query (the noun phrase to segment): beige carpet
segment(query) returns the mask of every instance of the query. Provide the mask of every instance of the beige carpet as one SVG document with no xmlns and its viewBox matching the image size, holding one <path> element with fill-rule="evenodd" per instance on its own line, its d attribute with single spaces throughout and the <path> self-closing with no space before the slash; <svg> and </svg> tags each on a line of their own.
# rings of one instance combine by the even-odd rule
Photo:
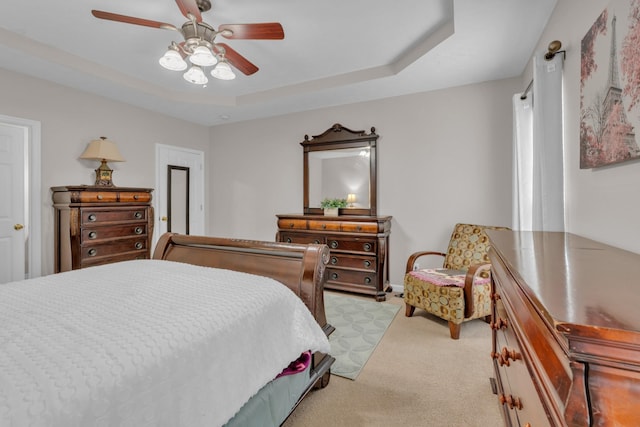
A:
<svg viewBox="0 0 640 427">
<path fill-rule="evenodd" d="M 390 325 L 376 349 L 355 381 L 332 375 L 329 385 L 324 389 L 312 391 L 283 425 L 283 427 L 343 427 L 387 427 L 392 426 L 415 427 L 423 426 L 434 427 L 497 427 L 503 425 L 496 396 L 492 394 L 489 379 L 493 376 L 490 357 L 491 345 L 491 332 L 489 326 L 480 319 L 462 324 L 460 339 L 456 341 L 450 339 L 448 326 L 445 322 L 418 309 L 412 318 L 405 317 L 403 300 L 388 293 L 387 301 L 402 306 L 401 310 Z"/>
</svg>

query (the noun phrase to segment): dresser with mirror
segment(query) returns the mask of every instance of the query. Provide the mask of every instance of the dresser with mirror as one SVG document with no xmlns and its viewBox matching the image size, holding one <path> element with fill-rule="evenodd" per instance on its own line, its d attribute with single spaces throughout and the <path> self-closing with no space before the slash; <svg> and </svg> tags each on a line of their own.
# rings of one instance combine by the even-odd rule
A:
<svg viewBox="0 0 640 427">
<path fill-rule="evenodd" d="M 385 289 L 389 287 L 389 238 L 391 226 L 391 216 L 378 216 L 377 211 L 377 135 L 372 127 L 370 132 L 351 130 L 339 124 L 335 124 L 321 134 L 310 137 L 306 134 L 302 143 L 303 151 L 303 214 L 278 214 L 276 240 L 281 242 L 302 243 L 321 243 L 329 246 L 330 254 L 325 288 L 370 295 L 380 302 L 386 299 Z M 348 199 L 348 205 L 338 210 L 337 216 L 325 215 L 320 203 L 327 198 Z"/>
</svg>

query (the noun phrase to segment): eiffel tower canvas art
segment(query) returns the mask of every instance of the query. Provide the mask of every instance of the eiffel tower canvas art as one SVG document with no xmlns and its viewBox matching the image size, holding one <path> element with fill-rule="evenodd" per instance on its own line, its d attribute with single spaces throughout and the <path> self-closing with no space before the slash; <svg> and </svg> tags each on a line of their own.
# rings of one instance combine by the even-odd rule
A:
<svg viewBox="0 0 640 427">
<path fill-rule="evenodd" d="M 594 168 L 623 162 L 640 158 L 640 148 L 636 135 L 636 129 L 640 129 L 640 45 L 640 0 L 615 0 L 604 10 L 583 38 L 581 44 L 581 81 L 580 168 Z"/>
</svg>

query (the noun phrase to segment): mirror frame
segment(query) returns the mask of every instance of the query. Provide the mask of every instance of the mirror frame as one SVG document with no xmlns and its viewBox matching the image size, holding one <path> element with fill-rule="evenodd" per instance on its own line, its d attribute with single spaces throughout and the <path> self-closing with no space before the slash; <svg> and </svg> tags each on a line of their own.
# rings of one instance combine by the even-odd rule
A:
<svg viewBox="0 0 640 427">
<path fill-rule="evenodd" d="M 190 220 L 190 211 L 189 213 L 190 199 L 189 191 L 190 185 L 190 168 L 183 166 L 167 165 L 167 232 L 171 232 L 172 220 L 172 171 L 182 171 L 186 172 L 185 202 L 185 214 L 186 218 L 185 231 L 186 236 L 190 234 L 189 226 Z"/>
<path fill-rule="evenodd" d="M 323 215 L 323 209 L 318 207 L 316 208 L 309 206 L 309 153 L 319 151 L 336 150 L 354 148 L 369 148 L 370 152 L 369 179 L 369 208 L 344 208 L 339 210 L 339 215 L 354 215 L 375 216 L 377 213 L 377 177 L 376 173 L 377 161 L 376 145 L 379 136 L 375 132 L 375 128 L 371 127 L 371 131 L 368 135 L 364 130 L 353 131 L 339 124 L 335 124 L 321 134 L 310 137 L 305 134 L 304 141 L 300 143 L 303 147 L 303 210 L 304 214 L 315 215 Z"/>
</svg>

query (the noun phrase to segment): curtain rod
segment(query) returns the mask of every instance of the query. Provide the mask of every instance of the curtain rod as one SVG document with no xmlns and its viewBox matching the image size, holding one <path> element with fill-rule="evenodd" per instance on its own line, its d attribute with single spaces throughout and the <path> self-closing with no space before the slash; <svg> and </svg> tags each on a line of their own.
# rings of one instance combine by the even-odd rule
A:
<svg viewBox="0 0 640 427">
<path fill-rule="evenodd" d="M 533 79 L 532 79 L 524 91 L 521 95 L 520 99 L 523 100 L 525 100 L 527 97 L 528 93 L 531 89 L 533 84 Z"/>
</svg>

